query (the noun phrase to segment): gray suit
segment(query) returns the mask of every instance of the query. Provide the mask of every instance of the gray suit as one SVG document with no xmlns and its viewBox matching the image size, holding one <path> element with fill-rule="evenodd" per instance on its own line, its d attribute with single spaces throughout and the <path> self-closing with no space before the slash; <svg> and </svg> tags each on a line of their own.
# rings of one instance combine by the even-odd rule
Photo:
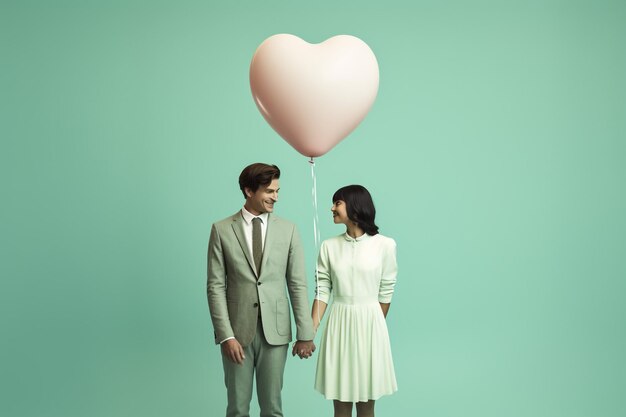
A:
<svg viewBox="0 0 626 417">
<path fill-rule="evenodd" d="M 294 224 L 271 214 L 268 219 L 260 276 L 258 276 L 244 236 L 242 212 L 237 213 L 213 225 L 209 242 L 207 291 L 209 306 L 215 334 L 215 342 L 219 343 L 233 336 L 245 349 L 246 359 L 243 365 L 236 365 L 224 358 L 224 368 L 229 400 L 227 415 L 234 416 L 247 415 L 252 389 L 252 380 L 255 366 L 257 374 L 257 392 L 262 416 L 282 416 L 280 397 L 282 378 L 288 345 L 292 338 L 289 299 L 296 323 L 296 339 L 301 340 L 313 340 L 314 334 L 310 314 L 303 253 L 299 235 Z M 265 358 L 266 363 L 259 365 L 251 355 Z"/>
</svg>

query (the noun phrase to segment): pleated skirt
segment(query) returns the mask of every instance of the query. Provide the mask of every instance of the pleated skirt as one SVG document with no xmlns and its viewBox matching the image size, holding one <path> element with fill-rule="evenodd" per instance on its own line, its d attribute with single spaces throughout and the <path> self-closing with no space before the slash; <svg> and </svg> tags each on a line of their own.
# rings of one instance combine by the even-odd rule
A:
<svg viewBox="0 0 626 417">
<path fill-rule="evenodd" d="M 397 391 L 397 387 L 386 321 L 376 297 L 335 297 L 331 306 L 328 320 L 321 339 L 315 378 L 315 389 L 323 394 L 325 398 L 347 402 L 358 402 L 374 400 Z"/>
</svg>

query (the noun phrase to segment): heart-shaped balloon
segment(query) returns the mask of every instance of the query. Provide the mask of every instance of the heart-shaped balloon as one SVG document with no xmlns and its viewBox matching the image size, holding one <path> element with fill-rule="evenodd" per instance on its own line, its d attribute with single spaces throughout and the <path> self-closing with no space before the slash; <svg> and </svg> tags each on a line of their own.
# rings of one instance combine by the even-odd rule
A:
<svg viewBox="0 0 626 417">
<path fill-rule="evenodd" d="M 319 44 L 311 44 L 294 35 L 278 34 L 268 38 L 257 48 L 250 65 L 250 83 L 253 97 L 258 108 L 266 120 L 281 137 L 299 152 L 308 157 L 318 157 L 328 152 L 358 126 L 370 109 L 377 95 L 379 82 L 378 64 L 375 55 L 366 43 L 353 36 L 341 35 L 330 38 Z"/>
</svg>

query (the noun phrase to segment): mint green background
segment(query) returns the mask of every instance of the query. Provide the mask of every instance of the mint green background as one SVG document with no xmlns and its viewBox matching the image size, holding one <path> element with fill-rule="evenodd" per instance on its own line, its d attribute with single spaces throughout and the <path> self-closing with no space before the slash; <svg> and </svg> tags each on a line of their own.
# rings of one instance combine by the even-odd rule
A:
<svg viewBox="0 0 626 417">
<path fill-rule="evenodd" d="M 243 203 L 236 181 L 242 167 L 257 160 L 277 163 L 283 170 L 278 214 L 297 222 L 304 239 L 308 269 L 314 269 L 310 170 L 306 160 L 276 135 L 259 114 L 249 93 L 248 67 L 256 46 L 273 33 L 293 33 L 312 43 L 343 32 L 363 38 L 378 56 L 381 76 L 379 96 L 368 118 L 344 141 L 317 162 L 322 238 L 342 232 L 329 217 L 330 197 L 339 186 L 357 182 L 370 188 L 375 198 L 382 232 L 397 239 L 400 275 L 388 320 L 400 391 L 376 404 L 379 415 L 446 417 L 616 417 L 626 415 L 625 255 L 626 241 L 626 3 L 622 1 L 410 1 L 366 2 L 55 1 L 1 1 L 0 5 L 0 181 L 2 189 L 0 247 L 0 416 L 74 416 L 222 416 L 225 403 L 220 357 L 214 344 L 205 296 L 205 252 L 211 223 L 233 213 Z M 315 361 L 288 360 L 284 401 L 285 415 L 301 417 L 331 415 L 331 405 L 312 389 Z"/>
</svg>

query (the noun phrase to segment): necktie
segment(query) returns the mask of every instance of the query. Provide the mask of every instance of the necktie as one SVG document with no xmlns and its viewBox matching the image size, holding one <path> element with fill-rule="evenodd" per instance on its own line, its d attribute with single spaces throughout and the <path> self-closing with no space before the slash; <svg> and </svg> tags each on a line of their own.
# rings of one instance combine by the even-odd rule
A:
<svg viewBox="0 0 626 417">
<path fill-rule="evenodd" d="M 255 217 L 252 221 L 252 241 L 253 257 L 257 272 L 257 275 L 260 275 L 261 262 L 262 258 L 262 241 L 261 222 L 261 218 Z"/>
</svg>

